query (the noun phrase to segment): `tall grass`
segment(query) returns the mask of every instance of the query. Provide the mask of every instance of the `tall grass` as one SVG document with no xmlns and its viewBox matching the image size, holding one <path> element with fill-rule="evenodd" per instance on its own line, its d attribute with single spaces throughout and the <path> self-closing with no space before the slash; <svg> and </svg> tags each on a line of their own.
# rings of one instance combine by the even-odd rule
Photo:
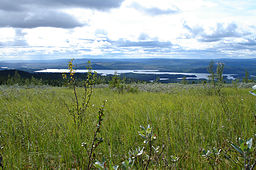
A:
<svg viewBox="0 0 256 170">
<path fill-rule="evenodd" d="M 228 141 L 236 141 L 237 137 L 248 138 L 252 136 L 255 132 L 255 122 L 254 118 L 255 110 L 255 97 L 249 94 L 247 89 L 236 89 L 229 87 L 221 89 L 225 97 L 225 101 L 220 100 L 218 95 L 207 95 L 201 87 L 190 88 L 186 90 L 182 87 L 177 87 L 170 89 L 169 93 L 161 92 L 117 93 L 108 88 L 102 88 L 94 89 L 94 95 L 91 96 L 90 106 L 88 108 L 86 118 L 83 123 L 83 127 L 78 129 L 74 128 L 73 119 L 65 105 L 65 103 L 72 106 L 73 102 L 72 93 L 72 89 L 66 88 L 57 88 L 51 87 L 26 89 L 18 87 L 10 87 L 2 86 L 0 93 L 0 141 L 3 166 L 7 169 L 54 169 L 79 168 L 87 167 L 88 160 L 88 156 L 82 144 L 92 142 L 99 108 L 104 100 L 108 99 L 105 109 L 105 115 L 103 127 L 101 129 L 101 136 L 104 140 L 95 153 L 95 159 L 101 161 L 103 157 L 107 160 L 111 160 L 113 164 L 120 165 L 128 156 L 128 152 L 135 149 L 143 143 L 143 139 L 137 134 L 140 129 L 140 125 L 147 126 L 149 123 L 154 129 L 154 134 L 158 137 L 154 144 L 160 146 L 165 145 L 164 153 L 169 156 L 167 161 L 171 162 L 171 155 L 176 155 L 180 158 L 176 166 L 180 169 L 207 169 L 211 166 L 201 155 L 202 149 L 212 147 L 229 149 L 229 145 Z M 224 162 L 219 164 L 219 168 L 235 168 L 235 166 Z M 78 100 L 82 101 L 83 88 L 77 88 Z M 228 115 L 223 108 L 223 101 L 228 109 Z"/>
</svg>

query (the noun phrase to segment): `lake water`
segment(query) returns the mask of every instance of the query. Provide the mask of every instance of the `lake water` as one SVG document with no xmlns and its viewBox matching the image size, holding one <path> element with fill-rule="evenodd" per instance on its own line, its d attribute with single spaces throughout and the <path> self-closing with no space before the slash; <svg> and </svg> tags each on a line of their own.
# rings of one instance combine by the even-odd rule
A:
<svg viewBox="0 0 256 170">
<path fill-rule="evenodd" d="M 161 72 L 158 70 L 93 70 L 91 71 L 95 71 L 99 74 L 104 75 L 114 75 L 115 73 L 119 75 L 122 74 L 126 73 L 143 74 L 149 74 L 158 75 L 160 78 L 160 80 L 168 80 L 168 78 L 161 78 L 161 75 L 183 75 L 185 76 L 186 74 L 186 79 L 208 79 L 209 74 L 205 73 L 190 73 L 172 72 Z M 36 71 L 34 72 L 43 73 L 67 73 L 70 71 L 67 69 L 47 69 L 43 70 Z M 227 77 L 227 79 L 234 80 L 234 74 L 224 74 L 222 75 Z M 84 70 L 80 69 L 82 70 L 75 70 L 76 73 L 86 73 L 87 71 L 88 70 Z M 195 76 L 197 77 L 194 77 Z"/>
</svg>

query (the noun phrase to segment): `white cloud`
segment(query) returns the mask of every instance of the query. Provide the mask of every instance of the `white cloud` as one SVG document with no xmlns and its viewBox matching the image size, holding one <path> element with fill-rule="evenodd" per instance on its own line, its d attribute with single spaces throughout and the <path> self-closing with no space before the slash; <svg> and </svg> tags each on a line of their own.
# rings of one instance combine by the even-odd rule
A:
<svg viewBox="0 0 256 170">
<path fill-rule="evenodd" d="M 10 28 L 0 28 L 0 42 L 3 42 L 14 41 L 16 35 L 15 30 L 16 29 Z"/>
<path fill-rule="evenodd" d="M 253 0 L 242 1 L 242 0 L 233 1 L 229 0 L 224 1 L 220 0 L 151 0 L 125 0 L 122 4 L 118 3 L 106 11 L 104 6 L 94 7 L 92 8 L 88 7 L 84 8 L 78 5 L 62 8 L 58 4 L 58 11 L 64 13 L 73 18 L 79 23 L 85 24 L 80 27 L 72 27 L 68 29 L 63 28 L 43 27 L 20 29 L 22 34 L 17 35 L 17 29 L 9 27 L 5 28 L 0 28 L 0 57 L 6 56 L 15 57 L 32 58 L 35 56 L 47 57 L 48 54 L 50 58 L 73 55 L 80 57 L 86 55 L 111 57 L 120 56 L 137 57 L 156 56 L 161 57 L 180 56 L 191 57 L 196 56 L 196 52 L 203 54 L 204 49 L 206 54 L 218 52 L 226 57 L 232 57 L 236 56 L 245 57 L 252 57 L 255 53 L 254 47 L 256 34 L 255 20 L 256 14 L 256 6 Z M 139 4 L 137 8 L 131 5 L 135 3 Z M 154 49 L 148 49 L 149 46 L 155 45 Z M 125 43 L 126 47 L 122 47 L 119 43 Z M 22 46 L 19 48 L 12 48 L 17 45 Z M 174 9 L 178 11 L 173 13 L 170 11 Z"/>
<path fill-rule="evenodd" d="M 56 28 L 36 28 L 32 29 L 28 29 L 24 30 L 24 33 L 26 33 L 25 38 L 29 46 L 44 46 L 46 47 L 51 46 L 56 47 L 54 46 L 61 47 L 68 47 L 69 33 L 69 31 L 64 29 Z"/>
</svg>

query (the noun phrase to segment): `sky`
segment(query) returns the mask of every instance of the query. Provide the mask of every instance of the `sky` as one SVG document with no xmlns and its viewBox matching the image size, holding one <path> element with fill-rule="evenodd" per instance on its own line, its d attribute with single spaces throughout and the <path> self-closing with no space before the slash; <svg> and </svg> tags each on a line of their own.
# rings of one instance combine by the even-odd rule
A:
<svg viewBox="0 0 256 170">
<path fill-rule="evenodd" d="M 0 60 L 28 60 L 74 58 L 182 58 L 194 59 L 241 58 L 256 58 L 256 4 L 255 0 L 0 0 Z"/>
</svg>

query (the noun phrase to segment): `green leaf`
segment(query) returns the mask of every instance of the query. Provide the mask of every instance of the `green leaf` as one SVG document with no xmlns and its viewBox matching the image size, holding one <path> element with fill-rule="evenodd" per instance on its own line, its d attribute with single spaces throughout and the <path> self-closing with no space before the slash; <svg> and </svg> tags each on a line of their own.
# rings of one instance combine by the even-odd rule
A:
<svg viewBox="0 0 256 170">
<path fill-rule="evenodd" d="M 246 152 L 248 148 L 248 144 L 247 146 L 246 142 L 244 142 L 240 145 L 240 149 L 244 152 Z"/>
<path fill-rule="evenodd" d="M 147 130 L 142 126 L 140 124 L 140 128 L 144 130 Z"/>
<path fill-rule="evenodd" d="M 252 140 L 254 139 L 250 138 L 246 143 L 247 144 L 249 149 L 253 148 L 252 147 Z"/>
<path fill-rule="evenodd" d="M 240 138 L 237 140 L 239 141 L 239 145 L 240 145 L 245 142 L 244 141 L 244 140 Z"/>
<path fill-rule="evenodd" d="M 141 137 L 145 139 L 146 139 L 146 137 L 144 131 L 140 131 L 138 132 Z"/>
<path fill-rule="evenodd" d="M 152 132 L 152 128 L 147 128 L 146 133 L 147 134 L 151 134 Z"/>
<path fill-rule="evenodd" d="M 139 148 L 139 151 L 137 155 L 138 156 L 142 155 L 143 153 L 144 147 L 140 150 Z"/>
<path fill-rule="evenodd" d="M 211 155 L 211 151 L 209 150 L 208 150 L 205 156 L 210 156 Z"/>
<path fill-rule="evenodd" d="M 159 148 L 161 147 L 157 146 L 157 147 L 152 146 L 155 152 L 158 153 L 159 152 Z"/>
<path fill-rule="evenodd" d="M 104 162 L 102 163 L 98 161 L 94 163 L 94 166 L 99 169 L 102 170 L 104 169 Z"/>
<path fill-rule="evenodd" d="M 173 162 L 177 162 L 179 159 L 180 158 L 172 155 L 170 156 L 171 158 L 172 163 Z"/>
<path fill-rule="evenodd" d="M 129 166 L 129 162 L 130 161 L 126 160 L 122 162 L 122 165 L 126 168 L 130 167 Z"/>
<path fill-rule="evenodd" d="M 118 170 L 118 167 L 120 166 L 116 165 L 113 167 L 114 170 Z"/>
<path fill-rule="evenodd" d="M 231 144 L 232 147 L 241 154 L 243 155 L 243 152 L 240 148 L 233 144 Z"/>
<path fill-rule="evenodd" d="M 206 157 L 207 157 L 211 154 L 210 150 L 205 151 L 207 150 L 203 150 L 203 155 L 201 156 Z"/>
</svg>

